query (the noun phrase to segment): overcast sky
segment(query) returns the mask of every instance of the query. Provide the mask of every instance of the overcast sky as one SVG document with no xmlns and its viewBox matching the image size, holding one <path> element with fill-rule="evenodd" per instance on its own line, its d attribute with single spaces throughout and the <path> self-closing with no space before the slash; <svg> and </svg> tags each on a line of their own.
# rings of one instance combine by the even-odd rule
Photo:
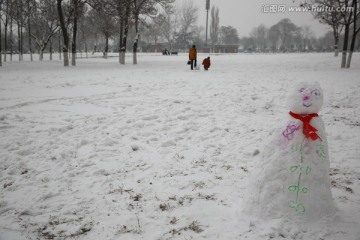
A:
<svg viewBox="0 0 360 240">
<path fill-rule="evenodd" d="M 255 27 L 263 23 L 268 27 L 272 26 L 284 18 L 289 18 L 292 22 L 298 26 L 306 25 L 310 25 L 316 37 L 320 37 L 321 36 L 330 29 L 327 25 L 321 24 L 316 20 L 314 20 L 310 12 L 288 12 L 288 6 L 299 6 L 301 0 L 210 0 L 210 6 L 215 6 L 219 8 L 220 26 L 225 26 L 230 25 L 237 28 L 240 37 L 249 36 L 250 31 Z M 205 6 L 206 0 L 192 0 L 199 8 L 199 18 L 197 24 L 205 27 L 206 23 L 206 13 Z M 269 5 L 273 5 L 271 4 L 286 5 L 285 12 L 271 13 L 265 13 L 261 10 L 265 7 L 266 10 L 269 10 Z M 180 5 L 187 0 L 177 0 L 177 4 Z M 210 10 L 209 12 L 209 27 L 210 25 Z"/>
</svg>

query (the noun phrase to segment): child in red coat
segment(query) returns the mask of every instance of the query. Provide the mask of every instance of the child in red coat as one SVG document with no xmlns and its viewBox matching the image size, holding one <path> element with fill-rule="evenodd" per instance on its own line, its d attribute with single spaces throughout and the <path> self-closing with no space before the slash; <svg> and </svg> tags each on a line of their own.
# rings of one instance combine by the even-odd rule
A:
<svg viewBox="0 0 360 240">
<path fill-rule="evenodd" d="M 208 57 L 204 59 L 202 63 L 203 66 L 204 64 L 204 69 L 207 70 L 208 70 L 211 64 L 210 59 L 210 57 Z"/>
</svg>

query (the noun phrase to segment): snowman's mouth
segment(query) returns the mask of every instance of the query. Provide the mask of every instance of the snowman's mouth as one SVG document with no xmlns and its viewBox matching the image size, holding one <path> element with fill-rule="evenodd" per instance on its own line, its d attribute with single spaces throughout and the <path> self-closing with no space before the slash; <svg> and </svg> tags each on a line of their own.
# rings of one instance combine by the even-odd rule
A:
<svg viewBox="0 0 360 240">
<path fill-rule="evenodd" d="M 313 105 L 310 103 L 303 103 L 303 106 L 306 107 L 311 107 Z"/>
</svg>

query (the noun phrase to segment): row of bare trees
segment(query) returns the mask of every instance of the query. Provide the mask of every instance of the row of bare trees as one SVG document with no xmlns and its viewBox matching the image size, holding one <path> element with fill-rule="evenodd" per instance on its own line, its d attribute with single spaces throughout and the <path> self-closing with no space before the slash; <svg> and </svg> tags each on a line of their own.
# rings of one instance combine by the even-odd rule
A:
<svg viewBox="0 0 360 240">
<path fill-rule="evenodd" d="M 33 62 L 33 51 L 39 52 L 39 59 L 42 60 L 45 51 L 50 53 L 50 61 L 53 57 L 53 52 L 59 52 L 59 58 L 64 60 L 64 66 L 76 65 L 76 56 L 86 53 L 93 47 L 92 52 L 103 51 L 103 57 L 107 58 L 109 51 L 119 52 L 119 64 L 125 64 L 125 54 L 128 50 L 133 52 L 133 63 L 137 64 L 137 52 L 141 41 L 141 46 L 159 41 L 168 44 L 169 50 L 179 51 L 188 49 L 189 45 L 195 44 L 200 48 L 206 45 L 204 41 L 204 28 L 197 25 L 199 10 L 197 5 L 191 0 L 187 0 L 178 5 L 174 4 L 175 0 L 1 0 L 1 11 L 3 24 L 0 25 L 5 27 L 5 31 L 0 31 L 6 39 L 0 42 L 5 44 L 4 61 L 9 54 L 11 58 L 15 53 L 19 55 L 19 60 L 22 60 L 23 53 L 29 53 Z M 233 26 L 219 26 L 219 9 L 213 6 L 211 28 L 211 46 L 226 44 L 239 44 L 239 39 L 237 31 Z M 15 28 L 19 33 L 12 33 Z M 10 28 L 11 34 L 7 33 Z M 17 44 L 18 48 L 13 47 Z"/>
<path fill-rule="evenodd" d="M 358 34 L 360 30 L 360 0 L 306 0 L 303 4 L 304 7 L 308 7 L 310 9 L 323 9 L 327 11 L 312 11 L 313 15 L 317 19 L 322 23 L 329 25 L 333 30 L 334 40 L 335 56 L 338 56 L 340 35 L 344 30 L 344 38 L 343 42 L 342 53 L 341 68 L 350 68 L 352 56 L 355 48 L 356 39 Z"/>
<path fill-rule="evenodd" d="M 332 48 L 336 57 L 339 55 L 340 44 L 342 44 L 342 49 L 341 68 L 350 68 L 352 56 L 357 44 L 357 50 L 360 50 L 360 35 L 358 34 L 360 30 L 360 0 L 308 0 L 300 6 L 308 8 L 311 13 L 322 23 L 331 27 L 332 31 L 327 33 L 322 37 L 316 38 L 310 27 L 306 25 L 299 27 L 286 18 L 279 21 L 279 22 L 268 28 L 263 24 L 253 28 L 250 33 L 250 37 L 245 37 L 241 39 L 241 43 L 246 50 L 263 52 L 268 51 L 278 52 L 297 51 L 326 51 Z"/>
<path fill-rule="evenodd" d="M 139 22 L 142 20 L 140 16 L 152 16 L 157 15 L 160 7 L 164 8 L 175 1 L 173 0 L 70 0 L 70 6 L 72 25 L 72 65 L 75 65 L 76 53 L 76 49 L 77 27 L 79 19 L 84 17 L 86 12 L 85 6 L 86 4 L 90 6 L 92 10 L 92 15 L 98 23 L 99 29 L 105 36 L 105 43 L 104 56 L 106 59 L 109 48 L 109 39 L 114 33 L 114 29 L 118 28 L 119 38 L 119 60 L 120 64 L 125 64 L 125 56 L 129 29 L 131 23 L 134 27 L 135 31 L 135 36 L 133 44 L 133 64 L 137 64 L 137 52 L 140 35 L 139 30 Z M 64 58 L 64 65 L 68 67 L 68 51 L 69 41 L 68 28 L 64 13 L 62 4 L 64 0 L 57 0 L 57 7 L 61 30 L 64 40 L 63 48 Z"/>
<path fill-rule="evenodd" d="M 12 37 L 15 33 L 14 30 L 14 26 L 17 26 L 17 36 L 21 37 L 21 41 L 18 41 L 18 52 L 21 53 L 23 49 L 22 50 L 23 32 L 23 28 L 25 24 L 25 20 L 23 17 L 23 13 L 29 12 L 29 6 L 24 5 L 21 1 L 0 0 L 0 66 L 2 66 L 2 53 L 3 45 L 2 26 L 4 26 L 4 46 L 7 51 L 8 47 L 8 36 Z M 4 62 L 8 59 L 5 51 L 4 58 Z M 11 51 L 13 51 L 14 44 L 10 44 Z M 22 60 L 22 56 L 23 55 L 19 54 L 19 60 Z M 12 58 L 12 56 L 9 57 Z"/>
<path fill-rule="evenodd" d="M 14 53 L 18 54 L 21 62 L 24 51 L 25 37 L 27 37 L 27 50 L 30 54 L 31 62 L 33 59 L 33 45 L 36 44 L 40 60 L 44 59 L 43 58 L 44 49 L 49 48 L 50 56 L 52 60 L 53 42 L 56 41 L 59 48 L 59 52 L 63 53 L 64 66 L 69 66 L 69 52 L 71 52 L 71 65 L 76 66 L 76 54 L 79 50 L 77 45 L 78 41 L 85 45 L 86 53 L 88 49 L 87 40 L 91 35 L 95 36 L 96 41 L 99 34 L 103 35 L 105 39 L 104 57 L 106 58 L 109 48 L 109 41 L 116 34 L 118 34 L 119 44 L 119 62 L 125 65 L 125 53 L 127 50 L 128 36 L 130 28 L 134 28 L 136 33 L 134 38 L 132 50 L 133 52 L 133 63 L 137 65 L 137 51 L 140 38 L 139 23 L 143 21 L 147 18 L 156 16 L 161 9 L 167 9 L 176 0 L 0 0 L 0 65 L 2 65 L 2 60 L 7 61 L 6 55 L 10 55 L 11 60 Z M 14 49 L 15 41 L 18 45 L 18 49 Z M 93 50 L 97 51 L 97 45 L 96 43 Z M 17 33 L 13 32 L 16 27 Z M 81 37 L 81 41 L 77 40 Z"/>
<path fill-rule="evenodd" d="M 250 37 L 245 37 L 241 39 L 241 42 L 245 49 L 245 50 L 265 52 L 268 51 L 274 52 L 303 51 L 313 51 L 318 47 L 314 44 L 316 40 L 314 34 L 312 31 L 310 26 L 306 25 L 300 27 L 296 25 L 288 18 L 284 18 L 277 23 L 268 28 L 263 24 L 253 28 L 250 33 Z"/>
<path fill-rule="evenodd" d="M 199 10 L 196 4 L 191 0 L 186 0 L 180 5 L 169 5 L 158 15 L 152 18 L 152 21 L 146 24 L 147 28 L 146 33 L 147 42 L 151 42 L 155 43 L 162 42 L 168 43 L 167 44 L 170 49 L 176 48 L 177 49 L 187 49 L 190 44 L 202 42 L 202 38 L 201 34 L 204 29 L 196 25 L 198 18 Z"/>
</svg>

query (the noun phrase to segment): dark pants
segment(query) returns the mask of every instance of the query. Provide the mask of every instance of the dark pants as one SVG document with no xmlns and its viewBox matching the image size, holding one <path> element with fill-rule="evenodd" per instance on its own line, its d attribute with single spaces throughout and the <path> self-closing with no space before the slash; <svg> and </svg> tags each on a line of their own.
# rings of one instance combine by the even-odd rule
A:
<svg viewBox="0 0 360 240">
<path fill-rule="evenodd" d="M 191 68 L 193 71 L 193 68 L 197 66 L 197 60 L 191 60 Z"/>
</svg>

